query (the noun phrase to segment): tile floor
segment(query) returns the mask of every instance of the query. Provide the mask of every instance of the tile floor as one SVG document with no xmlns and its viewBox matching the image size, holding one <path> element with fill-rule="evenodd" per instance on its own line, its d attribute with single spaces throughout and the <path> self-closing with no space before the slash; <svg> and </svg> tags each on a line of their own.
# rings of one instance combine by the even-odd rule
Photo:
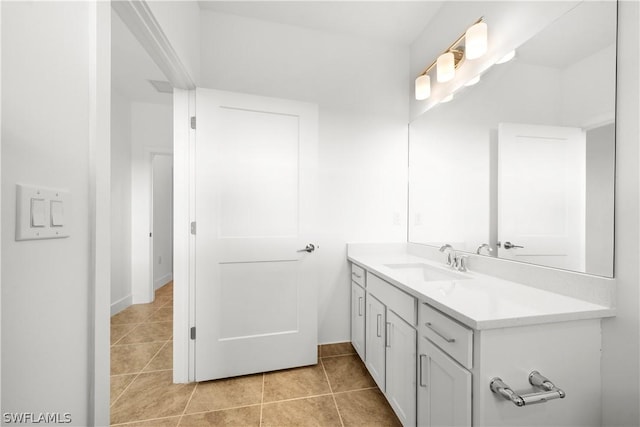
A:
<svg viewBox="0 0 640 427">
<path fill-rule="evenodd" d="M 312 366 L 193 384 L 172 384 L 172 282 L 157 291 L 154 303 L 131 306 L 111 318 L 111 425 L 174 427 L 184 426 L 400 426 L 399 421 L 349 343 L 323 345 L 319 347 L 319 364 Z"/>
</svg>

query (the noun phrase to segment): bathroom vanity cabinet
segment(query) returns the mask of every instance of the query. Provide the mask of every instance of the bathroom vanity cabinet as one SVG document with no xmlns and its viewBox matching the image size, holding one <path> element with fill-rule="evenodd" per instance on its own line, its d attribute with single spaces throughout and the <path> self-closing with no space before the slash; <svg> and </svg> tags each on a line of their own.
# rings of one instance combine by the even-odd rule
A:
<svg viewBox="0 0 640 427">
<path fill-rule="evenodd" d="M 537 307 L 527 307 L 512 297 L 508 309 L 499 298 L 491 298 L 481 279 L 473 282 L 478 288 L 469 288 L 463 301 L 474 310 L 465 312 L 452 297 L 450 307 L 430 294 L 447 297 L 457 285 L 452 281 L 429 282 L 427 286 L 409 278 L 407 274 L 395 275 L 376 264 L 369 265 L 352 260 L 352 279 L 362 276 L 358 282 L 352 280 L 352 343 L 403 425 L 408 426 L 522 426 L 538 425 L 575 426 L 598 426 L 600 422 L 600 319 L 604 314 L 584 311 L 574 316 L 534 316 Z M 528 376 L 533 371 L 538 371 L 566 393 L 566 397 L 520 407 L 489 389 L 491 381 L 498 376 L 519 395 L 541 391 L 529 383 Z M 530 302 L 554 307 L 565 298 L 548 292 Z M 479 305 L 488 305 L 496 314 L 496 319 L 480 319 L 472 315 Z M 521 316 L 511 316 L 511 309 L 520 310 Z M 361 304 L 364 299 L 365 306 L 363 323 Z M 527 290 L 517 288 L 514 292 L 526 294 Z"/>
</svg>

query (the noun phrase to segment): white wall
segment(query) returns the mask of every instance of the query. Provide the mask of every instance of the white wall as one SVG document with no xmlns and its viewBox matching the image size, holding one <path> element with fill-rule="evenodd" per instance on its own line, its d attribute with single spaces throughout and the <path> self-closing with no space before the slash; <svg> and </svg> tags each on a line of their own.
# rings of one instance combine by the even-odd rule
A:
<svg viewBox="0 0 640 427">
<path fill-rule="evenodd" d="M 91 39 L 91 5 L 87 3 L 2 2 L 2 210 L 2 412 L 70 412 L 74 425 L 88 425 L 90 392 L 89 359 L 92 329 L 90 264 L 89 203 L 89 135 Z M 17 182 L 69 189 L 72 199 L 68 212 L 70 237 L 65 239 L 14 242 L 15 224 L 15 186 Z"/>
<path fill-rule="evenodd" d="M 153 192 L 153 277 L 154 289 L 157 289 L 172 280 L 172 257 L 173 247 L 172 240 L 173 178 L 173 157 L 168 155 L 155 155 L 152 160 Z"/>
<path fill-rule="evenodd" d="M 116 91 L 112 91 L 111 106 L 111 199 L 111 217 L 112 221 L 111 236 L 111 311 L 112 315 L 132 304 L 131 267 L 131 167 L 131 102 Z"/>
<path fill-rule="evenodd" d="M 145 303 L 153 301 L 152 280 L 152 265 L 150 257 L 150 242 L 149 233 L 152 232 L 150 220 L 151 216 L 151 164 L 152 154 L 156 152 L 170 153 L 172 148 L 173 126 L 173 113 L 171 104 L 153 104 L 134 102 L 131 107 L 131 136 L 132 146 L 131 157 L 132 161 L 131 216 L 132 243 L 131 250 L 132 282 L 133 303 Z"/>
<path fill-rule="evenodd" d="M 408 75 L 409 52 L 407 46 L 387 45 L 359 38 L 305 29 L 203 10 L 201 14 L 201 86 L 211 88 L 319 103 L 319 238 L 320 250 L 315 253 L 320 264 L 319 341 L 323 343 L 349 340 L 349 278 L 346 259 L 346 243 L 354 241 L 404 241 L 406 237 L 406 168 L 408 97 L 406 86 Z"/>
<path fill-rule="evenodd" d="M 639 204 L 640 182 L 639 167 L 640 157 L 639 146 L 640 88 L 638 83 L 640 50 L 640 4 L 635 1 L 620 1 L 619 8 L 616 149 L 615 270 L 617 286 L 617 317 L 603 320 L 602 374 L 603 378 L 603 426 L 640 426 L 639 402 L 640 318 L 640 272 L 638 267 L 640 256 L 640 219 Z"/>
</svg>

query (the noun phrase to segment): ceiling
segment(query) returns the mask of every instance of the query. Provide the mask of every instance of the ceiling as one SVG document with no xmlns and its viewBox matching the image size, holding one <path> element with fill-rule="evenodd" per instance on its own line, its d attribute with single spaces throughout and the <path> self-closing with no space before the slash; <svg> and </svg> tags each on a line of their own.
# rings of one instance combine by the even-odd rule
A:
<svg viewBox="0 0 640 427">
<path fill-rule="evenodd" d="M 616 26 L 617 8 L 615 2 L 606 1 L 590 2 L 586 1 L 580 4 L 559 18 L 517 50 L 519 60 L 526 63 L 563 69 L 615 43 L 616 39 Z"/>
<path fill-rule="evenodd" d="M 207 0 L 199 2 L 201 9 L 242 16 L 282 24 L 367 38 L 389 43 L 408 45 L 417 38 L 443 4 L 443 1 L 312 1 L 226 1 Z"/>
<path fill-rule="evenodd" d="M 172 95 L 158 92 L 147 80 L 166 81 L 166 78 L 141 45 L 115 12 L 112 12 L 112 86 L 114 90 L 131 101 L 136 102 L 157 103 L 168 104 L 172 103 Z"/>
</svg>

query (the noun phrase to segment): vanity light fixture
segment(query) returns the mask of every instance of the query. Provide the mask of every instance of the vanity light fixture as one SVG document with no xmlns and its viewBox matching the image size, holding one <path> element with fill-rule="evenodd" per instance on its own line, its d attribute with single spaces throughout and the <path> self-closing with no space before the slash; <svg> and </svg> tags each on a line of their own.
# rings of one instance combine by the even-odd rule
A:
<svg viewBox="0 0 640 427">
<path fill-rule="evenodd" d="M 446 103 L 451 101 L 452 100 L 453 100 L 454 95 L 452 94 L 450 94 L 444 98 L 439 102 L 442 103 Z"/>
<path fill-rule="evenodd" d="M 483 22 L 483 16 L 472 25 L 434 61 L 415 79 L 415 96 L 417 100 L 423 100 L 428 98 L 431 93 L 431 78 L 428 73 L 436 66 L 436 78 L 438 82 L 446 82 L 452 80 L 455 76 L 455 71 L 461 64 L 465 58 L 470 59 L 475 59 L 481 57 L 487 50 L 487 24 Z"/>
<path fill-rule="evenodd" d="M 430 83 L 430 77 L 427 73 L 418 77 L 415 82 L 415 95 L 417 100 L 422 100 L 427 99 L 430 95 L 431 90 Z"/>
<path fill-rule="evenodd" d="M 502 64 L 507 62 L 511 60 L 515 57 L 515 50 L 513 50 L 509 52 L 499 60 L 495 63 L 498 64 Z"/>
</svg>

